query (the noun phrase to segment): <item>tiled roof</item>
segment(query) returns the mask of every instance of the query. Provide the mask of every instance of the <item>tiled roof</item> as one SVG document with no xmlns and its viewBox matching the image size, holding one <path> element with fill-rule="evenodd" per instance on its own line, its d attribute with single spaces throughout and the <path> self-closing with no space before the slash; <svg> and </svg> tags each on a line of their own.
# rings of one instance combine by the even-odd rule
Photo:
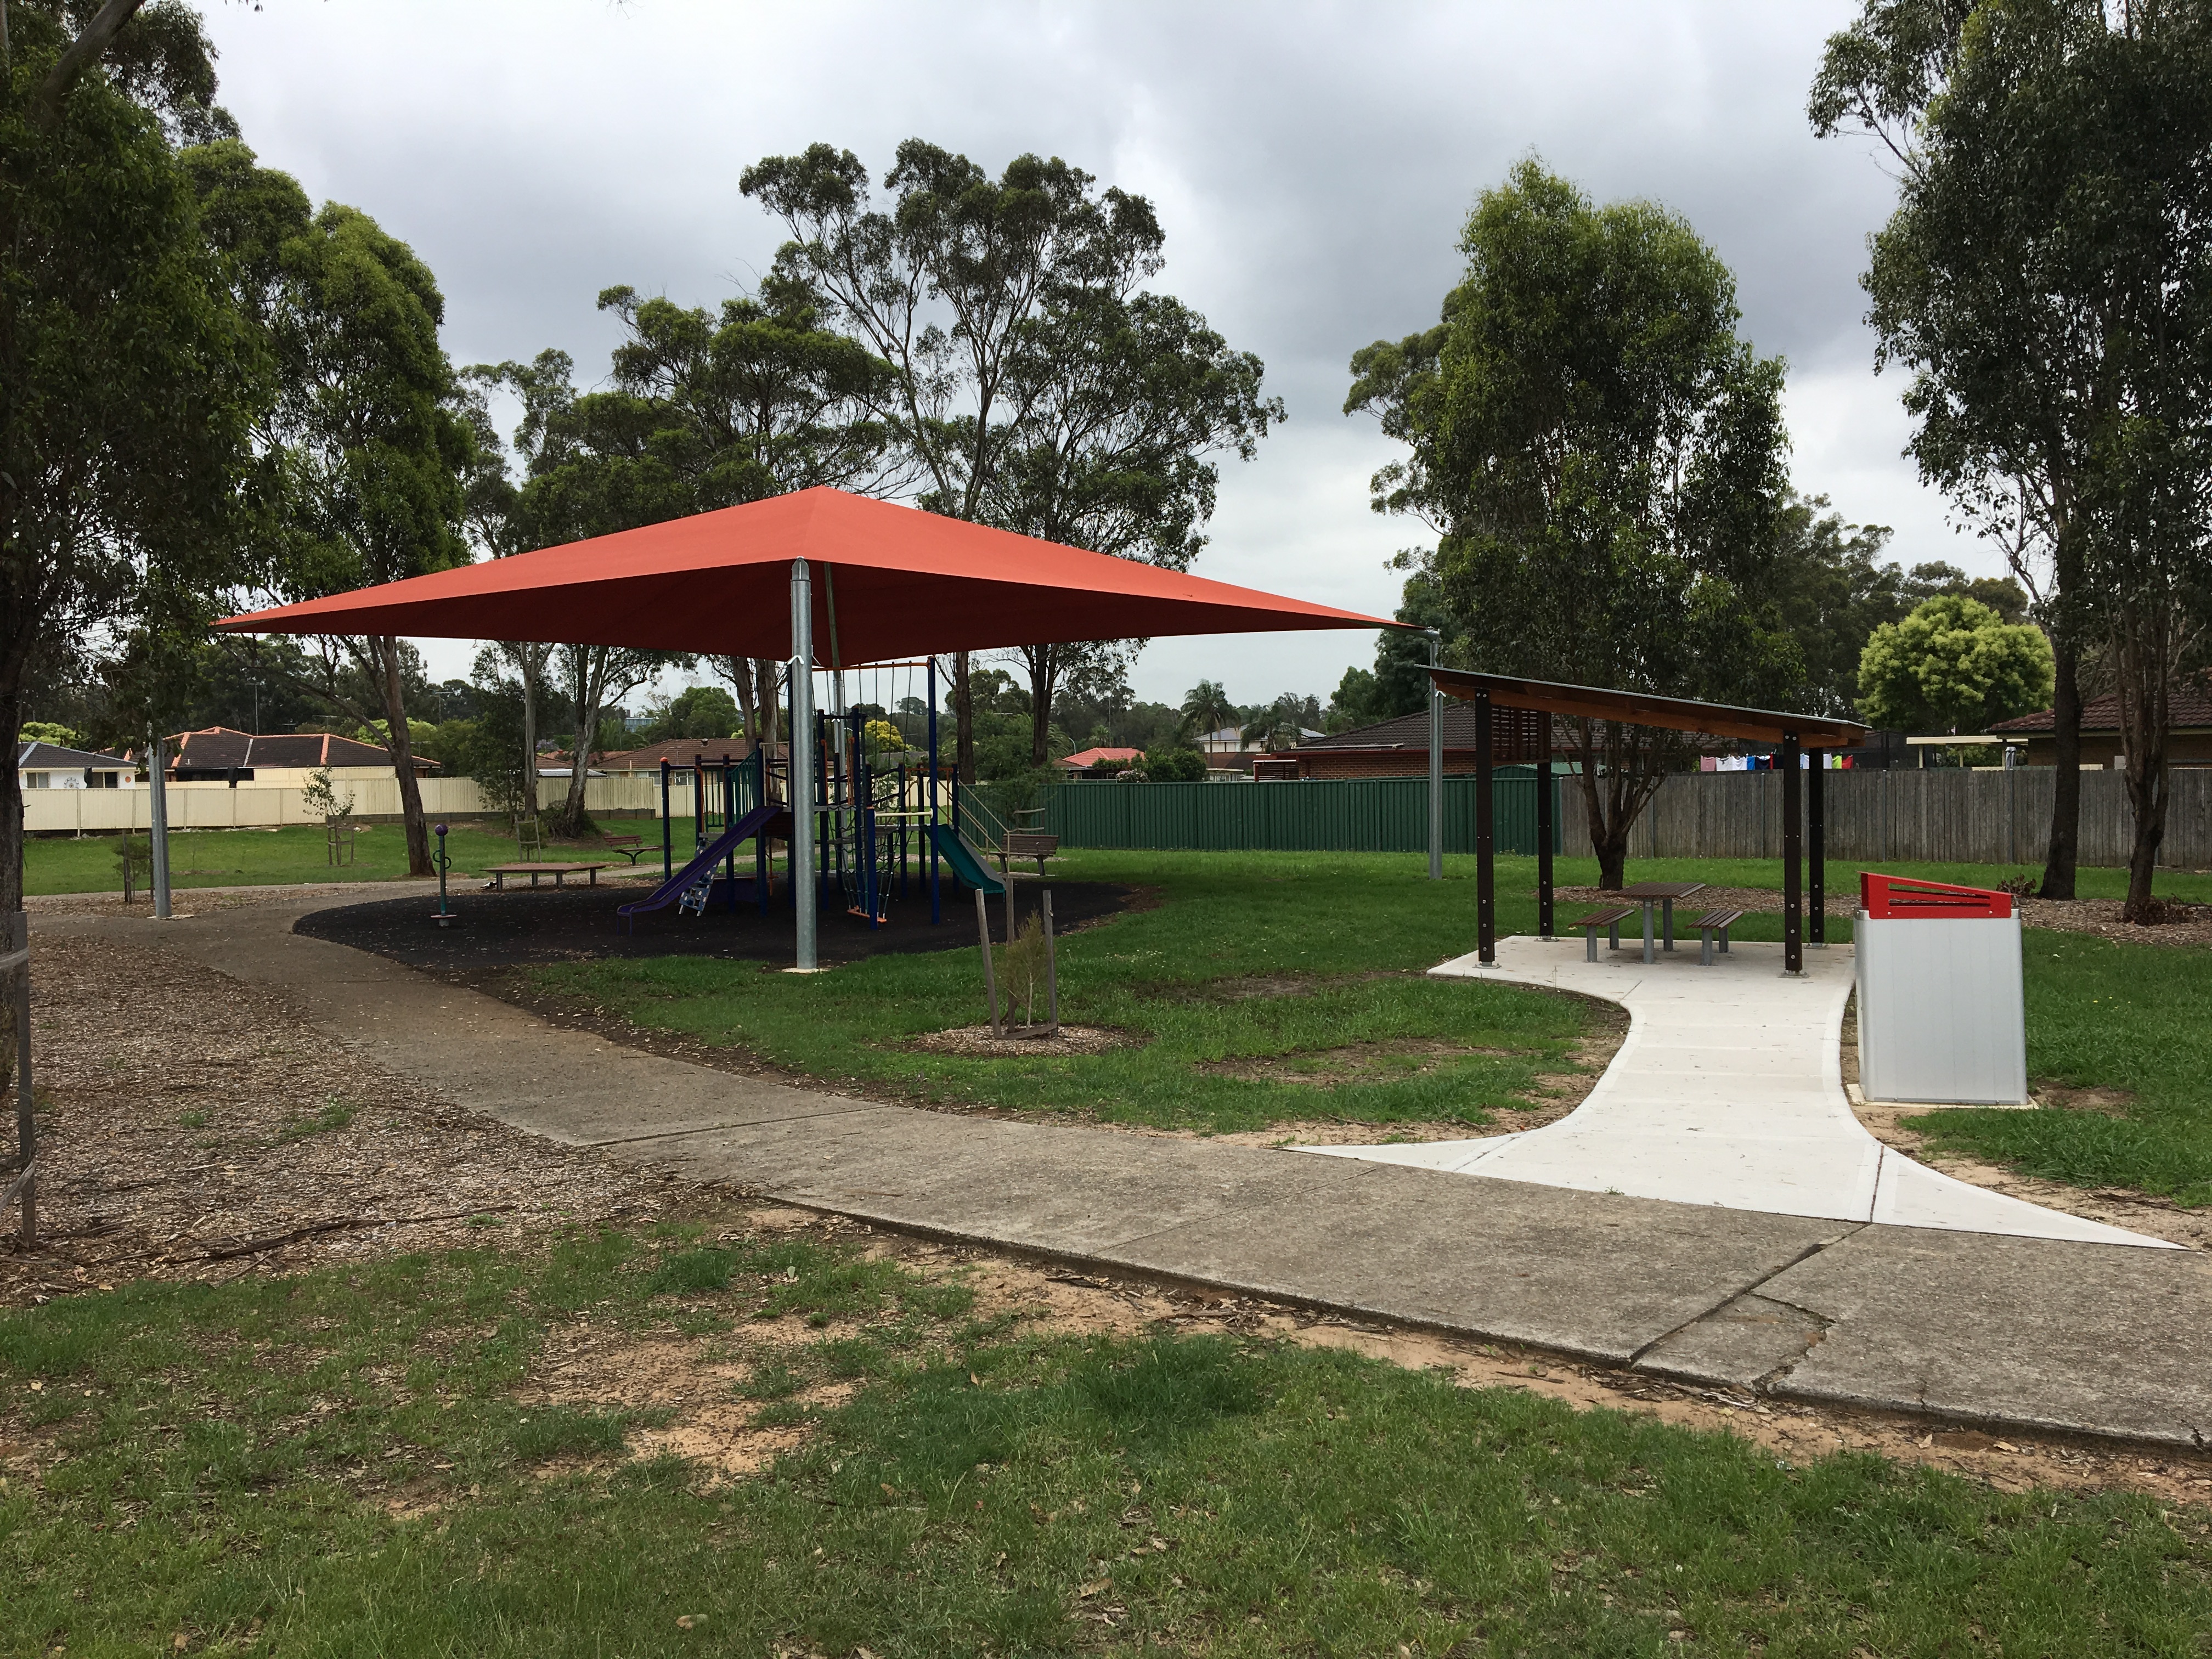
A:
<svg viewBox="0 0 2212 1659">
<path fill-rule="evenodd" d="M 664 758 L 678 769 L 689 769 L 700 761 L 720 763 L 725 757 L 739 760 L 750 757 L 757 745 L 752 738 L 674 738 L 626 751 L 604 753 L 599 758 L 599 765 L 609 770 L 658 770 Z M 772 756 L 781 756 L 785 745 L 779 744 L 769 745 Z M 569 757 L 563 754 L 556 758 L 562 765 L 570 764 Z M 550 756 L 542 758 L 550 762 L 556 757 Z"/>
<path fill-rule="evenodd" d="M 86 751 L 35 740 L 23 745 L 17 763 L 19 770 L 85 770 L 111 771 L 134 769 L 132 763 L 122 757 L 94 751 Z"/>
<path fill-rule="evenodd" d="M 384 747 L 330 733 L 252 734 L 218 726 L 171 736 L 173 767 L 210 771 L 237 768 L 308 769 L 329 766 L 353 768 L 391 765 L 392 757 Z M 416 757 L 418 769 L 436 764 Z"/>
<path fill-rule="evenodd" d="M 1140 759 L 1144 752 L 1133 747 L 1095 747 L 1068 755 L 1054 763 L 1070 769 L 1086 769 L 1104 762 L 1129 762 Z"/>
<path fill-rule="evenodd" d="M 2201 681 L 2174 684 L 2169 690 L 2171 725 L 2176 728 L 2212 728 L 2212 690 Z M 2082 731 L 2104 732 L 2121 730 L 2118 695 L 2110 695 L 2092 700 L 2083 706 L 2080 725 Z M 2048 733 L 2055 730 L 2054 712 L 2048 709 L 1989 726 L 1990 732 Z"/>
<path fill-rule="evenodd" d="M 1417 712 L 1328 736 L 1301 741 L 1296 752 L 1403 748 L 1426 750 L 1429 742 L 1427 711 Z M 1442 710 L 1441 744 L 1447 750 L 1473 750 L 1476 743 L 1476 711 L 1473 703 L 1459 699 L 1447 699 Z M 1563 746 L 1567 739 L 1559 729 L 1564 721 L 1554 720 L 1555 743 Z"/>
</svg>

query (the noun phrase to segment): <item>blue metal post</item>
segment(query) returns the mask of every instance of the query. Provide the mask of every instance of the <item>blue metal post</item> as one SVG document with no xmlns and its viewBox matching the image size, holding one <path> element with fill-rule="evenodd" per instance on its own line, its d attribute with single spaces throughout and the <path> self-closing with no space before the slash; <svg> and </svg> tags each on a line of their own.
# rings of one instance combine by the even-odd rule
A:
<svg viewBox="0 0 2212 1659">
<path fill-rule="evenodd" d="M 927 674 L 927 787 L 931 834 L 927 840 L 928 880 L 932 926 L 941 924 L 938 850 L 934 833 L 939 825 L 938 704 L 935 657 L 930 656 Z"/>
</svg>

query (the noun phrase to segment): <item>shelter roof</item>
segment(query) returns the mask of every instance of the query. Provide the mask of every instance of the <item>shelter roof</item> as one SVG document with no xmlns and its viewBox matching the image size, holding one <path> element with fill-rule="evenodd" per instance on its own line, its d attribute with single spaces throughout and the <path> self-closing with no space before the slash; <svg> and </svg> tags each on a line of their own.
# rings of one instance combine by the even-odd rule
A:
<svg viewBox="0 0 2212 1659">
<path fill-rule="evenodd" d="M 1252 631 L 1404 627 L 1388 619 L 1318 605 L 1002 531 L 821 487 L 615 534 L 224 620 L 217 629 L 244 633 L 372 634 L 603 645 L 783 659 L 791 653 L 790 566 L 797 558 L 822 568 L 812 585 L 815 653 L 821 665 L 847 666 L 928 653 L 1121 638 Z"/>
<path fill-rule="evenodd" d="M 1494 706 L 1547 711 L 1556 715 L 1605 720 L 1725 737 L 1778 743 L 1793 733 L 1805 747 L 1846 748 L 1863 743 L 1869 729 L 1859 723 L 1811 714 L 1768 710 L 1436 667 L 1429 672 L 1437 688 L 1452 697 L 1470 698 L 1487 691 Z"/>
</svg>

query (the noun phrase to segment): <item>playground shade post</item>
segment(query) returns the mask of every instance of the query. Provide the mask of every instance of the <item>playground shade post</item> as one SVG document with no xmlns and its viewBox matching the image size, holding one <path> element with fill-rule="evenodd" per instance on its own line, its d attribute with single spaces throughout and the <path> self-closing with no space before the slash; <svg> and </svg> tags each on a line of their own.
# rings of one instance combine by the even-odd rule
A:
<svg viewBox="0 0 2212 1659">
<path fill-rule="evenodd" d="M 938 740 L 938 693 L 935 655 L 930 655 L 927 676 L 928 756 L 927 787 L 931 834 L 926 837 L 932 926 L 941 923 L 941 914 L 937 846 L 934 833 L 939 823 L 939 789 Z"/>
<path fill-rule="evenodd" d="M 1051 892 L 1048 888 L 1041 892 L 1042 927 L 1046 951 L 1048 1021 L 1053 1036 L 1058 1036 L 1060 1027 L 1057 998 L 1056 963 L 1056 948 L 1053 921 Z"/>
<path fill-rule="evenodd" d="M 791 665 L 791 780 L 793 827 L 791 874 L 795 910 L 795 968 L 811 972 L 817 967 L 817 891 L 813 878 L 816 785 L 814 776 L 812 687 L 812 606 L 809 567 L 805 559 L 797 559 L 791 565 L 792 660 Z"/>
</svg>

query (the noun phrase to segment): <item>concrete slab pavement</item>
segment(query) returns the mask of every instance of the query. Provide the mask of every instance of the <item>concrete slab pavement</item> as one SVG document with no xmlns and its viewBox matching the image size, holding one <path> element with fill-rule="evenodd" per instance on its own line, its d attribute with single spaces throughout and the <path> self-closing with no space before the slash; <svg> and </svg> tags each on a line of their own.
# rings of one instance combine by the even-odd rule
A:
<svg viewBox="0 0 2212 1659">
<path fill-rule="evenodd" d="M 510 1123 L 697 1178 L 738 1182 L 777 1199 L 929 1232 L 1515 1341 L 1699 1381 L 2005 1424 L 2043 1424 L 2196 1446 L 2212 1427 L 2212 1276 L 2193 1253 L 2057 1245 L 1711 1206 L 1188 1140 L 988 1120 L 884 1105 L 645 1055 L 344 947 L 290 933 L 291 921 L 326 899 L 253 905 L 162 924 L 93 915 L 41 919 L 41 940 L 112 937 L 184 952 L 211 969 L 279 989 L 366 1058 Z M 2152 1333 L 2164 1333 L 2169 1355 L 2145 1353 Z"/>
<path fill-rule="evenodd" d="M 1709 966 L 1685 949 L 1646 964 L 1632 948 L 1587 962 L 1583 941 L 1517 936 L 1499 941 L 1498 966 L 1486 969 L 1470 955 L 1431 970 L 1443 977 L 1480 977 L 1565 990 L 1618 1003 L 1631 1013 L 1631 1030 L 1605 1074 L 1576 1111 L 1538 1129 L 1515 1134 L 1392 1146 L 1334 1146 L 1299 1149 L 1327 1156 L 1778 1214 L 2158 1249 L 2175 1248 L 2166 1241 L 2049 1209 L 1957 1181 L 1882 1146 L 1857 1121 L 1841 1081 L 1840 1030 L 1854 980 L 1850 947 L 1807 951 L 1802 976 L 1783 975 L 1780 945 L 1740 943 Z"/>
</svg>

